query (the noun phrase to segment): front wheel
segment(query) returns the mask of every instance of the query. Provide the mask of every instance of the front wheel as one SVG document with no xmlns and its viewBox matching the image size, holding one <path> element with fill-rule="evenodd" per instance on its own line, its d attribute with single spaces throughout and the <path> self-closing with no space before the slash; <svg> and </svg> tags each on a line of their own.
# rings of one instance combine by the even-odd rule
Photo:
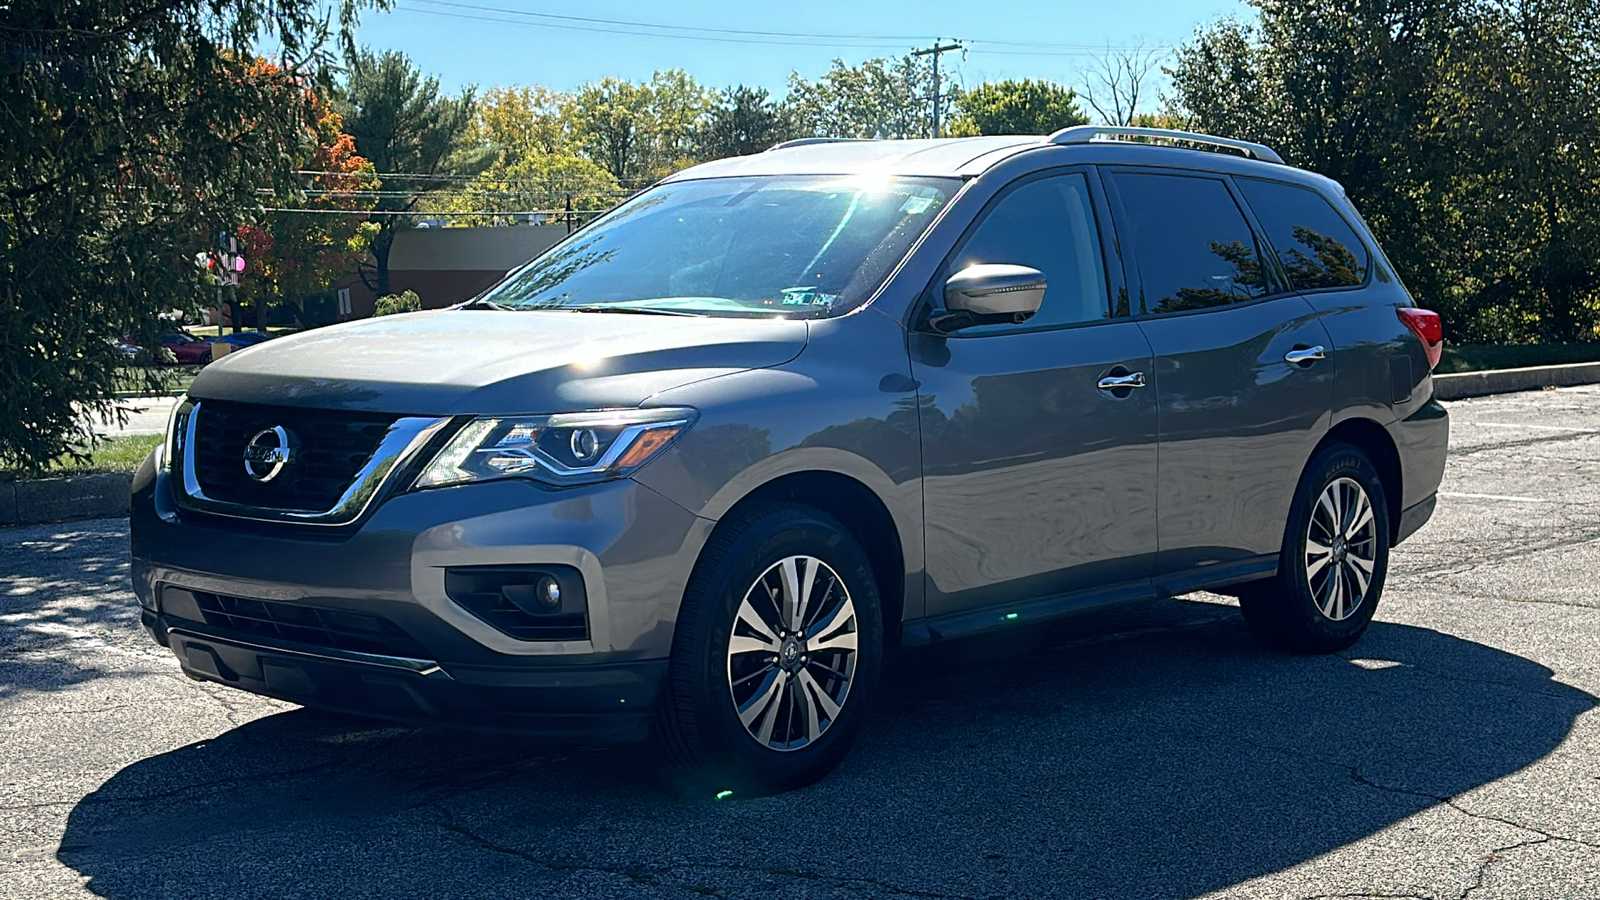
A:
<svg viewBox="0 0 1600 900">
<path fill-rule="evenodd" d="M 866 555 L 845 527 L 821 511 L 794 504 L 774 504 L 748 513 L 720 527 L 696 567 L 679 614 L 659 730 L 668 752 L 717 789 L 766 794 L 799 787 L 822 778 L 842 759 L 862 724 L 876 684 L 881 663 L 882 629 L 876 585 Z"/>
<path fill-rule="evenodd" d="M 1295 652 L 1326 653 L 1348 648 L 1364 633 L 1374 614 L 1386 577 L 1390 537 L 1387 503 L 1380 478 L 1367 456 L 1354 446 L 1340 444 L 1328 447 L 1316 455 L 1306 469 L 1294 498 L 1276 578 L 1239 587 L 1239 599 L 1248 626 L 1266 644 Z"/>
</svg>

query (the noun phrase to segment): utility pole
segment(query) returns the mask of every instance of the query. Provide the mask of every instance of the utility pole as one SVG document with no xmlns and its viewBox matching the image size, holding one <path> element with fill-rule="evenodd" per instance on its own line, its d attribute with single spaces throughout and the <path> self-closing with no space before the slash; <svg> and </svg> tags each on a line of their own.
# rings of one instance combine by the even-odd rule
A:
<svg viewBox="0 0 1600 900">
<path fill-rule="evenodd" d="M 942 46 L 937 39 L 931 48 L 914 50 L 911 55 L 917 57 L 928 55 L 932 55 L 932 61 L 933 89 L 931 97 L 932 103 L 932 137 L 937 138 L 942 137 L 940 117 L 941 113 L 941 93 L 939 67 L 940 56 L 945 52 L 963 49 L 963 45 L 955 40 Z"/>
</svg>

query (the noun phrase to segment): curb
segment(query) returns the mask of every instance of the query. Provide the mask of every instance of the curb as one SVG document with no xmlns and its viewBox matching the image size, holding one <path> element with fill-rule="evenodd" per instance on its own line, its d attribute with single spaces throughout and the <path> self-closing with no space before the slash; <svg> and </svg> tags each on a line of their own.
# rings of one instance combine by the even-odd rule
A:
<svg viewBox="0 0 1600 900">
<path fill-rule="evenodd" d="M 0 483 L 0 526 L 40 524 L 85 518 L 128 517 L 130 508 L 132 473 L 110 473 Z"/>
<path fill-rule="evenodd" d="M 1595 362 L 1437 375 L 1433 376 L 1435 399 L 1452 400 L 1495 394 L 1600 383 L 1600 362 Z"/>
</svg>

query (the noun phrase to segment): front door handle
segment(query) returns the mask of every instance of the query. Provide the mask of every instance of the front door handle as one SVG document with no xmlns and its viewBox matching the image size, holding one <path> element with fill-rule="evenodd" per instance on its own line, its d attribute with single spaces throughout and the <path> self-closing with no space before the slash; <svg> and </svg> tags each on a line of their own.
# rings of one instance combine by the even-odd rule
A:
<svg viewBox="0 0 1600 900">
<path fill-rule="evenodd" d="M 1284 361 L 1290 365 L 1307 366 L 1311 363 L 1326 358 L 1326 352 L 1324 346 L 1319 345 L 1312 347 L 1298 347 L 1285 354 Z"/>
<path fill-rule="evenodd" d="M 1097 383 L 1098 388 L 1103 391 L 1110 391 L 1131 388 L 1142 388 L 1146 386 L 1145 374 L 1140 371 L 1122 376 L 1104 376 Z"/>
</svg>

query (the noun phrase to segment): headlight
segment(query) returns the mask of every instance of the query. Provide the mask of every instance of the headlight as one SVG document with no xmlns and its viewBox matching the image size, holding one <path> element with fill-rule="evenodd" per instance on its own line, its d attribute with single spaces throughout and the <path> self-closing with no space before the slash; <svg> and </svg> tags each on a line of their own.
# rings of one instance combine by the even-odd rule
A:
<svg viewBox="0 0 1600 900">
<path fill-rule="evenodd" d="M 415 481 L 415 488 L 428 488 L 509 477 L 524 477 L 559 486 L 600 481 L 627 475 L 655 457 L 695 421 L 698 413 L 685 407 L 656 409 L 614 410 L 529 417 L 480 417 L 465 425 L 434 458 Z"/>
<path fill-rule="evenodd" d="M 170 469 L 181 456 L 184 441 L 187 430 L 188 418 L 193 405 L 185 394 L 179 396 L 170 413 L 165 436 L 158 459 L 158 469 Z"/>
</svg>

